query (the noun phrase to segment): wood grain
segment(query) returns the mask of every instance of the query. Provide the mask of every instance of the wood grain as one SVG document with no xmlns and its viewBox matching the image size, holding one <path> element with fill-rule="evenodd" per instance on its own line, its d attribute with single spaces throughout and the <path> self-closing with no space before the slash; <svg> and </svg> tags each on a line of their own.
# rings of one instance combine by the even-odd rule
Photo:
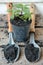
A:
<svg viewBox="0 0 43 65">
<path fill-rule="evenodd" d="M 35 22 L 38 23 L 34 26 L 36 26 L 35 31 L 35 40 L 37 40 L 43 42 L 43 18 L 41 16 L 37 15 L 36 20 Z M 3 28 L 8 26 L 8 24 L 6 24 L 7 20 L 6 15 L 1 15 L 0 19 L 1 19 L 2 17 L 3 21 L 0 20 L 0 26 L 0 30 L 4 30 L 3 31 L 3 32 L 1 31 L 0 32 L 0 38 L 2 38 L 2 36 L 7 38 L 7 36 L 3 36 L 7 34 L 5 33 L 4 32 L 6 30 L 8 31 L 8 28 Z M 18 45 L 25 45 L 22 43 L 20 44 Z M 42 25 L 42 29 L 41 27 Z M 38 26 L 38 27 L 37 28 L 37 26 Z M 40 26 L 40 27 L 39 28 L 39 26 Z"/>
<path fill-rule="evenodd" d="M 41 57 L 39 61 L 35 63 L 29 63 L 26 58 L 25 55 L 24 51 L 25 49 L 25 43 L 21 42 L 22 43 L 16 43 L 20 46 L 21 50 L 21 54 L 20 57 L 17 62 L 12 63 L 14 64 L 11 63 L 7 64 L 7 60 L 6 60 L 2 51 L 2 48 L 0 48 L 0 65 L 43 65 L 43 47 L 41 47 L 42 51 L 41 53 Z M 2 45 L 6 45 L 7 44 L 9 40 L 8 35 L 7 33 L 3 33 L 7 30 L 9 29 L 7 28 L 2 28 L 4 27 L 0 28 L 0 47 Z M 43 45 L 43 28 L 38 28 L 40 27 L 36 28 L 35 29 L 36 33 L 35 31 L 35 40 L 36 40 L 40 41 L 40 45 Z M 1 19 L 2 17 L 4 21 L 0 21 L 0 26 L 6 26 L 6 24 L 4 24 L 8 21 L 7 20 L 6 16 L 4 16 L 2 15 Z M 43 19 L 41 17 L 41 20 L 36 21 L 37 23 L 36 27 L 39 26 L 43 26 Z M 5 18 L 4 19 L 4 17 L 5 17 Z M 8 25 L 7 24 L 7 26 L 8 26 Z M 38 44 L 39 44 L 39 43 L 38 42 Z"/>
</svg>

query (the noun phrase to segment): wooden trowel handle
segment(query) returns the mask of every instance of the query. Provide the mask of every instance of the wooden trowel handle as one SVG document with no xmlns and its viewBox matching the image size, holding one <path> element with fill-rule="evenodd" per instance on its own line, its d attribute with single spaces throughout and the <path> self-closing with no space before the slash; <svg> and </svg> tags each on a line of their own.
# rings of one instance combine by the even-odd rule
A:
<svg viewBox="0 0 43 65">
<path fill-rule="evenodd" d="M 10 17 L 12 14 L 12 12 L 8 12 L 7 17 L 9 29 L 7 30 L 10 32 L 12 32 L 12 26 L 10 22 Z M 7 3 L 7 10 L 10 9 L 12 9 L 12 3 Z"/>
<path fill-rule="evenodd" d="M 30 32 L 35 32 L 35 5 L 32 3 L 31 2 L 30 9 L 32 20 L 30 27 Z"/>
</svg>

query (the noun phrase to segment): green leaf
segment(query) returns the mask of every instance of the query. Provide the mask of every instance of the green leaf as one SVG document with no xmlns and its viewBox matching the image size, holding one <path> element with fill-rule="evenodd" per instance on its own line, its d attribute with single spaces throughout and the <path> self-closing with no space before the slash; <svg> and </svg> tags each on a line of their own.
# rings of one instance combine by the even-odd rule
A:
<svg viewBox="0 0 43 65">
<path fill-rule="evenodd" d="M 15 4 L 14 6 L 17 8 L 23 8 L 23 4 Z"/>
<path fill-rule="evenodd" d="M 9 8 L 8 12 L 12 12 L 11 20 L 12 18 L 13 20 L 15 16 L 17 16 L 26 21 L 28 19 L 26 18 L 31 19 L 31 16 L 30 9 L 27 7 L 28 6 L 21 3 L 19 4 L 13 4 L 12 10 L 10 9 Z M 23 16 L 19 16 L 22 11 Z M 24 14 L 23 15 L 23 13 L 24 13 Z"/>
<path fill-rule="evenodd" d="M 7 12 L 12 12 L 12 9 L 8 9 Z"/>
<path fill-rule="evenodd" d="M 13 19 L 14 19 L 14 18 L 13 14 L 10 18 Z"/>
</svg>

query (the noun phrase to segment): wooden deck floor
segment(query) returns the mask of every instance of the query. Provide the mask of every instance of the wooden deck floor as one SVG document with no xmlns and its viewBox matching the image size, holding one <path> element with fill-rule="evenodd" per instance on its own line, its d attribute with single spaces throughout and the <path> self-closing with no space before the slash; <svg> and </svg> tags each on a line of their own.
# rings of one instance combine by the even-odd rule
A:
<svg viewBox="0 0 43 65">
<path fill-rule="evenodd" d="M 14 64 L 11 63 L 7 64 L 7 62 L 5 58 L 4 59 L 4 55 L 2 51 L 2 48 L 0 48 L 0 65 L 43 65 L 43 47 L 41 47 L 42 52 L 41 53 L 41 57 L 39 61 L 35 63 L 29 63 L 26 58 L 25 55 L 25 51 L 24 53 L 25 48 L 24 44 L 25 46 L 25 43 L 18 43 L 18 46 L 19 44 L 21 49 L 21 53 L 20 57 L 17 62 L 12 63 Z M 3 16 L 0 18 L 0 45 L 4 45 L 2 44 L 6 45 L 8 42 L 8 35 L 5 34 L 7 33 L 4 33 L 6 29 L 7 31 L 8 29 L 4 27 L 6 26 L 5 22 L 7 22 L 6 17 L 7 16 Z M 39 19 L 41 18 L 38 18 L 38 21 L 35 22 L 37 22 L 35 35 L 35 40 L 39 41 L 41 43 L 38 45 L 43 45 L 43 18 Z M 1 18 L 3 19 L 1 22 Z M 40 23 L 40 21 L 41 21 L 41 22 Z M 24 47 L 23 48 L 23 46 L 24 46 Z"/>
</svg>

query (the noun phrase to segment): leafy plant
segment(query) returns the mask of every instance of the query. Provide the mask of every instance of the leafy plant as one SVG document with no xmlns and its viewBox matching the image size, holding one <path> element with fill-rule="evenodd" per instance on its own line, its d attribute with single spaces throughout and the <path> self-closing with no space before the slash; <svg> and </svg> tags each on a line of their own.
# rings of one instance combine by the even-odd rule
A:
<svg viewBox="0 0 43 65">
<path fill-rule="evenodd" d="M 12 9 L 8 9 L 8 12 L 12 12 L 11 19 L 14 19 L 15 15 L 17 18 L 17 16 L 22 19 L 26 21 L 27 19 L 31 19 L 31 15 L 29 7 L 26 6 L 28 5 L 22 4 L 13 4 L 13 5 Z M 21 15 L 21 16 L 20 17 L 20 15 Z"/>
</svg>

